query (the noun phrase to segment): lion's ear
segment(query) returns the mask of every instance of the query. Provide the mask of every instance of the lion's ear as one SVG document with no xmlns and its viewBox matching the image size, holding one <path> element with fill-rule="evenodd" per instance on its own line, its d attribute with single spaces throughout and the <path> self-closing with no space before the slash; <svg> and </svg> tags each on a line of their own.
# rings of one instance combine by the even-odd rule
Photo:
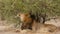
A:
<svg viewBox="0 0 60 34">
<path fill-rule="evenodd" d="M 26 18 L 27 17 L 30 17 L 30 14 L 29 13 L 25 13 Z"/>
</svg>

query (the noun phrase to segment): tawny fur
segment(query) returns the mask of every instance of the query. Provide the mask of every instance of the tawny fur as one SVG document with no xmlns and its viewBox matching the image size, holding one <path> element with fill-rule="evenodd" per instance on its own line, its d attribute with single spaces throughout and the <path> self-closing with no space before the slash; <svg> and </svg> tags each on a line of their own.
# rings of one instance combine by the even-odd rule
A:
<svg viewBox="0 0 60 34">
<path fill-rule="evenodd" d="M 49 24 L 45 24 L 39 23 L 35 20 L 32 18 L 31 19 L 31 15 L 28 13 L 19 13 L 18 15 L 22 22 L 21 30 L 22 29 L 31 29 L 35 31 L 41 29 L 41 30 L 44 29 L 42 30 L 46 29 L 46 31 L 54 32 L 57 28 L 55 25 Z"/>
</svg>

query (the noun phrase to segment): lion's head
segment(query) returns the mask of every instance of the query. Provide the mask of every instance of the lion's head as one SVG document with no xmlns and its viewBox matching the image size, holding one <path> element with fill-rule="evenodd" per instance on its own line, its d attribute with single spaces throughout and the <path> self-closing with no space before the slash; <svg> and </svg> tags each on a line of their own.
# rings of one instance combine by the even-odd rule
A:
<svg viewBox="0 0 60 34">
<path fill-rule="evenodd" d="M 16 15 L 20 18 L 20 19 L 22 23 L 21 28 L 22 29 L 31 29 L 32 22 L 33 20 L 30 13 L 20 13 Z"/>
</svg>

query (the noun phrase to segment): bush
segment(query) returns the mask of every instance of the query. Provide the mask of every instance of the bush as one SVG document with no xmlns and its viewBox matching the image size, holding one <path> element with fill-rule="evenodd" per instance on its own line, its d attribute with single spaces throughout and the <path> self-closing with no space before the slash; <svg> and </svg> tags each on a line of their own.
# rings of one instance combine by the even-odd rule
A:
<svg viewBox="0 0 60 34">
<path fill-rule="evenodd" d="M 10 22 L 15 23 L 20 22 L 20 20 L 16 18 L 13 18 L 18 14 L 16 13 L 23 12 L 27 12 L 32 11 L 32 13 L 36 13 L 37 12 L 42 14 L 45 13 L 49 16 L 57 16 L 55 15 L 60 16 L 60 0 L 0 0 L 0 17 L 5 19 L 9 21 L 9 22 L 12 21 Z"/>
</svg>

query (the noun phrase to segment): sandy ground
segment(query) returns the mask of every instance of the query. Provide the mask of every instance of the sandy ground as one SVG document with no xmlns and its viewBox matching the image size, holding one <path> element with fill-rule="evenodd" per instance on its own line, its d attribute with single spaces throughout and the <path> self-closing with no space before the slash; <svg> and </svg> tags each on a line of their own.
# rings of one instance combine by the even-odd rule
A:
<svg viewBox="0 0 60 34">
<path fill-rule="evenodd" d="M 7 26 L 0 26 L 0 34 L 20 34 L 16 32 L 15 31 L 15 30 Z"/>
<path fill-rule="evenodd" d="M 4 25 L 2 21 L 0 21 L 0 34 L 60 34 L 60 31 L 52 33 L 46 32 L 39 32 L 35 33 L 37 32 L 33 32 L 29 30 L 25 31 L 27 30 L 21 31 L 20 31 L 11 27 L 12 26 L 8 26 Z M 52 24 L 58 26 L 56 27 L 60 27 L 60 19 L 56 19 L 56 21 L 52 19 L 52 20 L 46 22 L 46 24 Z"/>
</svg>

